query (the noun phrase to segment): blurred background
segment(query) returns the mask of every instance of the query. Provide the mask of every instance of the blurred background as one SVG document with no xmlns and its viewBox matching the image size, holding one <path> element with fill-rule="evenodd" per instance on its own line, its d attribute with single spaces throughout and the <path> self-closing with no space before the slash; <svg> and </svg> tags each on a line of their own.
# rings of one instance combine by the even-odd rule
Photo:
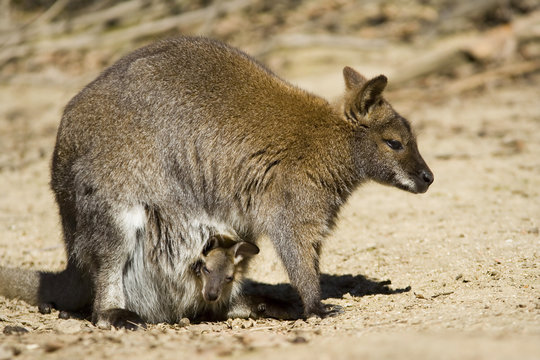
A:
<svg viewBox="0 0 540 360">
<path fill-rule="evenodd" d="M 484 86 L 539 70 L 540 53 L 540 3 L 535 0 L 372 0 L 357 1 L 345 0 L 190 0 L 0 0 L 0 81 L 10 83 L 61 85 L 80 83 L 80 77 L 91 78 L 122 55 L 151 41 L 180 34 L 194 34 L 218 38 L 242 49 L 264 62 L 285 78 L 303 77 L 307 74 L 317 74 L 319 84 L 322 76 L 335 77 L 344 65 L 356 66 L 368 74 L 387 73 L 394 89 L 435 87 L 444 93 L 434 95 L 443 96 Z M 338 89 L 324 87 L 319 91 L 332 96 Z"/>
<path fill-rule="evenodd" d="M 419 101 L 445 101 L 471 92 L 497 88 L 515 80 L 534 82 L 532 75 L 540 71 L 540 2 L 533 0 L 292 0 L 125 0 L 0 0 L 0 133 L 6 134 L 0 143 L 0 168 L 18 166 L 17 162 L 27 163 L 49 155 L 62 108 L 75 93 L 106 67 L 128 52 L 152 41 L 180 34 L 204 35 L 220 39 L 240 48 L 265 63 L 281 77 L 330 99 L 340 94 L 343 88 L 341 70 L 346 65 L 352 66 L 367 76 L 383 73 L 390 78 L 388 96 L 393 101 L 401 101 L 401 109 L 406 116 Z"/>
</svg>

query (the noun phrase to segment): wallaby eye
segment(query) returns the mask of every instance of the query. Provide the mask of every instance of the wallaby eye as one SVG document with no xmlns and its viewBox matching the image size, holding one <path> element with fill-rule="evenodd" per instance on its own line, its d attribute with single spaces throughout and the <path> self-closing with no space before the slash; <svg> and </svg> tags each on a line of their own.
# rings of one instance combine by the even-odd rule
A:
<svg viewBox="0 0 540 360">
<path fill-rule="evenodd" d="M 204 265 L 202 269 L 205 274 L 209 274 L 210 272 L 210 270 L 205 266 Z"/>
<path fill-rule="evenodd" d="M 231 282 L 233 280 L 233 276 L 228 276 L 224 279 L 228 282 Z"/>
<path fill-rule="evenodd" d="M 397 140 L 385 140 L 386 144 L 393 150 L 399 150 L 403 149 L 403 146 L 401 142 Z"/>
</svg>

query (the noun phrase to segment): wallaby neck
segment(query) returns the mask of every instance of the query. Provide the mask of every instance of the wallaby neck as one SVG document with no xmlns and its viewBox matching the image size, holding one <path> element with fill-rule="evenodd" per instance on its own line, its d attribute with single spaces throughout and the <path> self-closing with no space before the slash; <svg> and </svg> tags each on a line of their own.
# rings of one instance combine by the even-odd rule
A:
<svg viewBox="0 0 540 360">
<path fill-rule="evenodd" d="M 359 166 L 357 159 L 357 148 L 356 144 L 358 140 L 354 125 L 349 123 L 340 117 L 337 113 L 333 112 L 331 116 L 326 122 L 324 133 L 319 139 L 319 151 L 313 151 L 319 163 L 318 166 L 319 170 L 316 173 L 319 178 L 318 181 L 334 193 L 337 198 L 341 203 L 345 202 L 355 189 L 367 180 L 366 170 Z"/>
</svg>

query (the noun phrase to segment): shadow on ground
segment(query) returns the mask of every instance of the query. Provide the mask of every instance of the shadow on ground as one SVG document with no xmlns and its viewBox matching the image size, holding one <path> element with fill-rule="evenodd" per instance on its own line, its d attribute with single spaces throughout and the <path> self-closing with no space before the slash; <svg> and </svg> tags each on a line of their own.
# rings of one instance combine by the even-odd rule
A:
<svg viewBox="0 0 540 360">
<path fill-rule="evenodd" d="M 384 294 L 389 295 L 407 292 L 411 290 L 410 286 L 394 289 L 390 287 L 392 281 L 388 280 L 379 281 L 368 278 L 362 275 L 344 275 L 322 274 L 320 278 L 322 295 L 322 300 L 332 298 L 337 299 L 342 298 L 346 294 L 356 297 L 360 297 L 368 295 Z M 295 289 L 289 283 L 282 283 L 273 285 L 262 283 L 247 279 L 244 284 L 244 293 L 249 296 L 260 297 L 268 301 L 288 308 L 288 313 L 296 314 L 295 318 L 300 318 L 302 311 L 301 301 Z"/>
<path fill-rule="evenodd" d="M 243 286 L 243 293 L 250 298 L 255 309 L 264 304 L 264 311 L 258 312 L 258 316 L 286 320 L 294 320 L 302 318 L 303 309 L 300 297 L 294 288 L 289 283 L 282 283 L 273 285 L 246 279 Z M 362 275 L 341 275 L 321 274 L 320 279 L 322 294 L 322 299 L 338 299 L 347 294 L 356 297 L 360 297 L 368 295 L 384 294 L 389 295 L 411 291 L 411 287 L 392 289 L 390 280 L 379 281 L 370 279 Z M 89 308 L 78 312 L 59 311 L 59 318 L 66 319 L 70 318 L 90 320 L 91 314 Z M 39 312 L 49 314 L 54 306 L 50 304 L 41 304 Z M 203 316 L 191 320 L 195 323 L 206 321 L 226 320 Z M 342 312 L 341 306 L 329 305 L 330 315 L 336 315 Z"/>
</svg>

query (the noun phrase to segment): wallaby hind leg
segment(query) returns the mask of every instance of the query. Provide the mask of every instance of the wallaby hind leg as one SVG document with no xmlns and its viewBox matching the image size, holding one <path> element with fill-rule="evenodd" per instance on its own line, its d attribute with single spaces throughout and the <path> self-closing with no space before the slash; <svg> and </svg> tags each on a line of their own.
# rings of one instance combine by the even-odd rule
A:
<svg viewBox="0 0 540 360">
<path fill-rule="evenodd" d="M 96 272 L 95 281 L 95 287 L 96 295 L 93 308 L 92 316 L 92 320 L 95 325 L 102 329 L 108 329 L 112 326 L 118 328 L 125 328 L 134 330 L 140 327 L 145 327 L 144 322 L 135 312 L 127 310 L 122 278 L 122 268 L 110 264 L 104 267 L 100 267 Z"/>
<path fill-rule="evenodd" d="M 300 314 L 288 303 L 283 302 L 279 300 L 274 299 L 259 295 L 243 295 L 235 299 L 235 300 L 229 307 L 224 318 L 252 318 L 256 319 L 261 318 L 273 318 L 283 320 L 287 320 L 298 319 Z"/>
<path fill-rule="evenodd" d="M 124 309 L 109 309 L 100 312 L 99 316 L 99 320 L 96 321 L 96 326 L 107 329 L 112 326 L 116 328 L 124 328 L 130 330 L 136 330 L 140 328 L 146 328 L 145 322 L 134 312 Z"/>
<path fill-rule="evenodd" d="M 132 328 L 133 323 L 143 323 L 138 315 L 126 309 L 126 301 L 123 283 L 123 273 L 131 258 L 139 236 L 143 233 L 146 221 L 146 215 L 143 206 L 123 207 L 119 206 L 115 207 L 108 206 L 106 202 L 93 199 L 85 202 L 81 200 L 81 206 L 84 210 L 80 212 L 77 220 L 78 228 L 77 241 L 74 251 L 82 257 L 91 270 L 95 296 L 92 314 L 92 320 L 97 327 L 107 329 L 112 326 Z"/>
</svg>

